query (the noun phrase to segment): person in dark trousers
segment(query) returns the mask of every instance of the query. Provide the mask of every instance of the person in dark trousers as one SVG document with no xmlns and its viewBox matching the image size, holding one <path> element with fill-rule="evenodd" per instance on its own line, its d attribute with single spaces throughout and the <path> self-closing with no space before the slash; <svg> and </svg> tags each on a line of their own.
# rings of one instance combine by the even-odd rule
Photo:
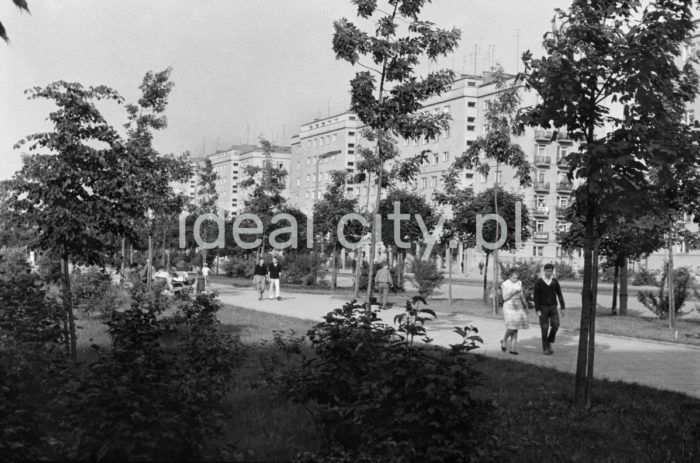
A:
<svg viewBox="0 0 700 463">
<path fill-rule="evenodd" d="M 479 270 L 480 274 L 481 275 L 482 275 L 484 267 L 484 262 L 482 261 L 480 261 L 478 265 Z"/>
<path fill-rule="evenodd" d="M 257 293 L 259 291 L 259 300 L 262 300 L 265 289 L 268 271 L 264 258 L 261 257 L 255 267 L 254 274 L 254 281 Z"/>
<path fill-rule="evenodd" d="M 273 257 L 273 262 L 268 268 L 268 276 L 270 283 L 270 289 L 269 298 L 274 300 L 273 294 L 275 294 L 277 300 L 281 300 L 280 293 L 280 278 L 281 266 L 278 261 L 278 257 Z"/>
<path fill-rule="evenodd" d="M 554 268 L 553 264 L 549 263 L 544 265 L 544 275 L 537 280 L 534 287 L 534 299 L 535 309 L 539 319 L 541 330 L 543 351 L 545 355 L 551 355 L 553 352 L 551 345 L 555 340 L 556 333 L 560 325 L 559 316 L 557 308 L 557 298 L 561 307 L 561 312 L 562 318 L 565 314 L 565 305 L 561 289 L 557 279 L 552 276 Z"/>
</svg>

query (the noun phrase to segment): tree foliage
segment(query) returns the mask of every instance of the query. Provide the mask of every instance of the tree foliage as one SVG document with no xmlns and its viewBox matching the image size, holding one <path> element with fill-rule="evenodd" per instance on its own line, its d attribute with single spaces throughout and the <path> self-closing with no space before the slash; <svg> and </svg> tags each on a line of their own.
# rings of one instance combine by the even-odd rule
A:
<svg viewBox="0 0 700 463">
<path fill-rule="evenodd" d="M 31 14 L 26 0 L 12 0 L 14 4 L 21 12 L 25 12 Z M 10 41 L 5 28 L 0 21 L 0 39 L 3 39 L 7 43 L 11 42 Z"/>
<path fill-rule="evenodd" d="M 593 254 L 599 239 L 600 216 L 610 214 L 630 220 L 648 213 L 650 197 L 658 198 L 659 211 L 681 209 L 685 192 L 695 181 L 698 161 L 696 135 L 681 123 L 685 105 L 697 96 L 698 77 L 690 63 L 677 64 L 680 60 L 680 46 L 689 39 L 693 28 L 692 2 L 688 0 L 659 0 L 643 3 L 633 0 L 575 0 L 567 11 L 557 9 L 552 28 L 544 37 L 545 56 L 536 60 L 529 51 L 523 55 L 527 85 L 537 91 L 541 98 L 538 104 L 521 114 L 522 123 L 533 126 L 565 128 L 571 138 L 582 143 L 582 149 L 568 156 L 569 177 L 578 177 L 584 180 L 575 192 L 576 203 L 583 218 L 584 243 L 584 277 L 582 295 L 582 312 L 576 386 L 576 402 L 590 406 L 590 388 L 593 366 L 595 283 Z"/>
<path fill-rule="evenodd" d="M 386 2 L 386 8 L 381 8 L 376 0 L 354 0 L 358 16 L 365 19 L 377 17 L 374 33 L 370 34 L 359 29 L 355 24 L 344 18 L 334 22 L 333 49 L 338 59 L 365 67 L 351 81 L 351 108 L 374 134 L 368 139 L 377 144 L 374 153 L 366 152 L 365 156 L 378 186 L 374 209 L 378 211 L 381 198 L 381 188 L 385 177 L 384 164 L 396 159 L 396 150 L 386 149 L 391 136 L 400 136 L 406 139 L 433 139 L 449 128 L 450 114 L 441 112 L 436 113 L 422 111 L 424 101 L 447 91 L 455 78 L 452 70 L 434 71 L 419 79 L 416 75 L 415 68 L 423 57 L 433 61 L 454 51 L 462 34 L 458 29 L 447 30 L 436 27 L 433 23 L 418 19 L 426 0 L 391 0 Z M 370 262 L 374 260 L 375 236 L 371 232 Z M 420 165 L 420 157 L 409 163 L 414 167 Z M 368 289 L 367 302 L 372 290 Z"/>
</svg>

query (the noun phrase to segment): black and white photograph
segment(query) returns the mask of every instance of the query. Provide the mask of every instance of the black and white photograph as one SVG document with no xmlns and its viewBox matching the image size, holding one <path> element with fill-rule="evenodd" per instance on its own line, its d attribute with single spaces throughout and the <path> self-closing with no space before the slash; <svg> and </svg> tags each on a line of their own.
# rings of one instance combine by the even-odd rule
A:
<svg viewBox="0 0 700 463">
<path fill-rule="evenodd" d="M 0 0 L 0 461 L 170 461 L 334 463 L 437 462 L 700 462 L 700 1 L 689 0 Z"/>
</svg>

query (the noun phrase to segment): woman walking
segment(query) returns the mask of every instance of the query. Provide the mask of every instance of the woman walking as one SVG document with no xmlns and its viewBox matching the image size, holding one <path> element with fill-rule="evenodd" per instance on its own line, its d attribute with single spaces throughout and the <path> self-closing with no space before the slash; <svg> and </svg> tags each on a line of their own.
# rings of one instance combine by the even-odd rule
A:
<svg viewBox="0 0 700 463">
<path fill-rule="evenodd" d="M 504 353 L 508 349 L 510 354 L 517 355 L 516 346 L 519 329 L 527 329 L 529 326 L 526 309 L 527 306 L 525 297 L 522 290 L 522 283 L 518 278 L 518 274 L 516 270 L 511 270 L 508 275 L 508 279 L 502 283 L 503 311 L 504 320 L 506 329 L 504 337 L 500 342 L 501 349 Z M 507 344 L 510 338 L 510 346 Z"/>
</svg>

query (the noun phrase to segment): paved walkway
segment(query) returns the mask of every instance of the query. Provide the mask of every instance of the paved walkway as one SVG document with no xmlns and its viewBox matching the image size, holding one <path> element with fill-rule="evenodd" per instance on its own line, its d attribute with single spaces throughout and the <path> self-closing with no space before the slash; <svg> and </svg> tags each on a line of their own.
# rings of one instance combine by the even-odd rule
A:
<svg viewBox="0 0 700 463">
<path fill-rule="evenodd" d="M 657 388 L 676 391 L 700 398 L 700 347 L 652 341 L 632 339 L 596 333 L 595 377 L 641 384 Z M 503 337 L 504 329 L 503 323 L 498 320 L 455 314 L 442 315 L 440 319 L 427 324 L 428 332 L 435 344 L 445 346 L 461 342 L 461 338 L 452 330 L 457 326 L 475 325 L 485 343 L 475 352 L 490 356 L 513 359 L 552 368 L 575 374 L 578 345 L 578 334 L 559 332 L 553 356 L 542 355 L 539 325 L 532 323 L 530 329 L 519 331 L 518 350 L 521 355 L 515 356 L 502 353 L 498 341 Z M 228 285 L 213 283 L 211 288 L 218 291 L 220 300 L 224 303 L 255 310 L 316 321 L 320 321 L 328 311 L 343 306 L 344 300 L 329 295 L 294 293 L 284 293 L 281 301 L 265 299 L 260 301 L 253 288 L 239 288 Z M 382 313 L 381 319 L 390 324 L 395 315 L 402 312 L 404 308 L 392 308 Z M 223 323 L 234 319 L 224 311 L 220 316 Z M 531 314 L 531 323 L 536 318 Z"/>
</svg>

